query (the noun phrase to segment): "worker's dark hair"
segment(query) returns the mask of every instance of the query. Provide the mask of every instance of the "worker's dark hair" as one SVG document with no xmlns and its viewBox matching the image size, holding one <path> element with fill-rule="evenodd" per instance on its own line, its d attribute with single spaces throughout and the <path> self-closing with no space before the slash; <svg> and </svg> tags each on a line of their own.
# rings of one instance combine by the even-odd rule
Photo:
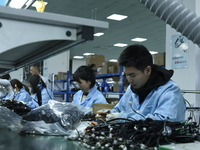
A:
<svg viewBox="0 0 200 150">
<path fill-rule="evenodd" d="M 34 75 L 30 76 L 29 80 L 28 80 L 32 89 L 31 93 L 35 94 L 36 92 L 36 90 L 38 85 L 41 84 L 43 88 L 46 88 L 46 85 L 40 76 L 41 75 Z"/>
<path fill-rule="evenodd" d="M 29 88 L 24 84 L 22 83 L 17 79 L 13 79 L 10 81 L 12 88 L 16 88 L 15 87 L 16 84 L 18 88 L 21 89 L 24 87 L 25 90 L 30 94 Z"/>
<path fill-rule="evenodd" d="M 5 79 L 10 80 L 11 79 L 10 74 L 6 74 L 1 76 L 0 77 L 1 79 Z"/>
<path fill-rule="evenodd" d="M 74 80 L 80 83 L 81 83 L 80 80 L 81 78 L 81 80 L 90 81 L 91 83 L 90 88 L 94 87 L 95 83 L 96 83 L 94 71 L 92 68 L 94 67 L 94 64 L 90 64 L 92 65 L 86 66 L 84 65 L 79 67 L 75 72 L 73 75 Z"/>
<path fill-rule="evenodd" d="M 133 67 L 143 72 L 144 70 L 147 66 L 153 66 L 153 60 L 152 56 L 145 46 L 137 44 L 133 45 L 131 45 L 126 48 L 120 55 L 118 61 L 119 65 L 122 66 L 129 67 Z"/>
<path fill-rule="evenodd" d="M 38 98 L 38 103 L 40 107 L 42 104 L 42 99 L 41 92 L 42 88 L 46 88 L 46 85 L 42 79 L 39 75 L 32 75 L 31 77 L 30 75 L 29 82 L 29 83 L 32 89 L 31 92 L 32 94 L 36 94 Z"/>
</svg>

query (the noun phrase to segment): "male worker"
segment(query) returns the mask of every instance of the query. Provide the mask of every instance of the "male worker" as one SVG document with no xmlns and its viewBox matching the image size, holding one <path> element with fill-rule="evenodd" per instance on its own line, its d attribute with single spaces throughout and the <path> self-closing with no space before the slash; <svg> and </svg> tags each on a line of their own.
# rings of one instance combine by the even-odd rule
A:
<svg viewBox="0 0 200 150">
<path fill-rule="evenodd" d="M 113 109 L 104 111 L 98 111 L 96 117 L 97 118 L 103 118 L 106 114 L 106 119 L 109 120 L 115 118 L 122 118 L 136 120 L 143 120 L 147 118 L 150 118 L 154 120 L 168 120 L 174 122 L 180 122 L 185 120 L 185 115 L 186 107 L 184 99 L 180 90 L 176 83 L 170 79 L 173 74 L 173 70 L 168 70 L 159 66 L 153 64 L 152 57 L 147 48 L 142 45 L 131 45 L 126 48 L 120 55 L 118 61 L 119 65 L 124 67 L 124 72 L 127 79 L 130 84 L 127 89 L 125 94 L 122 97 L 117 105 Z"/>
<path fill-rule="evenodd" d="M 39 67 L 36 65 L 31 65 L 30 67 L 30 71 L 32 75 L 39 75 L 42 79 L 48 88 L 48 86 L 49 82 L 47 78 L 41 75 L 40 72 Z"/>
</svg>

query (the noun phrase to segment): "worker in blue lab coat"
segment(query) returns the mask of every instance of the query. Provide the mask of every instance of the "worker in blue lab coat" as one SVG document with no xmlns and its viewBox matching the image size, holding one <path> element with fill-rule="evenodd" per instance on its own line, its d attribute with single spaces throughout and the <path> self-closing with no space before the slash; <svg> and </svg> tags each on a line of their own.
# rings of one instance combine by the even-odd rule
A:
<svg viewBox="0 0 200 150">
<path fill-rule="evenodd" d="M 124 72 L 127 79 L 130 84 L 125 93 L 122 97 L 117 105 L 113 109 L 109 110 L 102 110 L 97 112 L 96 118 L 103 118 L 107 120 L 110 120 L 114 118 L 122 118 L 134 120 L 145 120 L 146 118 L 150 118 L 154 120 L 168 120 L 174 122 L 178 121 L 179 122 L 185 120 L 186 105 L 183 97 L 181 91 L 174 81 L 170 79 L 173 74 L 173 70 L 168 70 L 159 66 L 153 64 L 153 59 L 147 48 L 142 45 L 131 45 L 126 48 L 120 55 L 118 61 L 119 65 L 124 67 Z M 101 115 L 103 113 L 108 115 Z"/>
<path fill-rule="evenodd" d="M 26 85 L 21 83 L 18 79 L 12 79 L 10 82 L 11 85 L 14 91 L 14 100 L 20 101 L 26 103 L 24 104 L 30 105 L 28 104 L 32 102 L 32 100 L 31 95 L 29 89 Z"/>
<path fill-rule="evenodd" d="M 48 103 L 48 101 L 54 98 L 53 95 L 52 91 L 49 89 L 48 89 L 46 85 L 40 76 L 41 75 L 32 75 L 29 79 L 29 84 L 31 88 L 32 99 L 33 99 L 32 103 L 29 105 L 32 107 L 38 107 L 47 103 Z"/>
<path fill-rule="evenodd" d="M 92 107 L 93 103 L 102 103 L 107 104 L 107 102 L 103 94 L 96 88 L 95 83 L 96 83 L 95 78 L 94 70 L 91 68 L 94 66 L 90 65 L 92 66 L 80 66 L 75 72 L 73 76 L 74 80 L 77 81 L 78 85 L 80 89 L 79 91 L 74 94 L 72 103 L 76 103 L 81 105 L 85 107 Z"/>
<path fill-rule="evenodd" d="M 13 100 L 14 96 L 14 93 L 11 86 L 10 81 L 11 78 L 9 74 L 5 74 L 5 75 L 0 76 L 0 100 L 5 100 L 10 99 L 8 100 Z"/>
</svg>

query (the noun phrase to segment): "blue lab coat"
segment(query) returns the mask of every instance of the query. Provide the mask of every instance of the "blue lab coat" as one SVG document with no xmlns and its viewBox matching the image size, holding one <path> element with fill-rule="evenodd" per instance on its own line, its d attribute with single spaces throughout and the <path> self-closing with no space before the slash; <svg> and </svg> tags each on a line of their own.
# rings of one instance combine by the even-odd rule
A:
<svg viewBox="0 0 200 150">
<path fill-rule="evenodd" d="M 31 95 L 23 88 L 21 88 L 19 92 L 18 91 L 14 98 L 14 100 L 16 100 L 24 102 L 27 104 L 31 102 L 32 100 Z"/>
<path fill-rule="evenodd" d="M 83 94 L 82 90 L 80 90 L 74 94 L 72 103 L 76 103 L 81 105 L 85 107 L 92 107 L 92 104 L 95 103 L 102 103 L 107 104 L 107 102 L 103 94 L 94 86 L 95 87 L 91 88 L 87 96 L 84 100 L 82 100 L 82 96 Z"/>
<path fill-rule="evenodd" d="M 54 99 L 54 98 L 53 94 L 51 90 L 47 88 L 42 88 L 41 92 L 42 100 L 42 105 L 46 104 L 47 103 L 49 102 L 47 101 Z M 28 104 L 32 107 L 35 108 L 35 107 L 39 107 L 38 102 L 38 98 L 36 94 L 34 94 L 33 96 L 32 94 L 32 99 L 33 99 L 31 103 L 32 104 Z"/>
<path fill-rule="evenodd" d="M 159 86 L 157 89 L 153 89 L 147 96 L 141 104 L 139 102 L 139 98 L 137 94 L 132 92 L 132 91 L 129 84 L 129 87 L 128 87 L 126 92 L 122 97 L 117 105 L 112 109 L 111 108 L 111 113 L 119 113 L 118 118 L 126 118 L 134 120 L 143 120 L 147 118 L 150 118 L 154 120 L 167 120 L 169 117 L 169 121 L 176 122 L 180 122 L 185 120 L 185 116 L 186 106 L 184 99 L 180 90 L 176 83 L 171 80 L 168 81 L 168 82 L 163 85 Z"/>
</svg>

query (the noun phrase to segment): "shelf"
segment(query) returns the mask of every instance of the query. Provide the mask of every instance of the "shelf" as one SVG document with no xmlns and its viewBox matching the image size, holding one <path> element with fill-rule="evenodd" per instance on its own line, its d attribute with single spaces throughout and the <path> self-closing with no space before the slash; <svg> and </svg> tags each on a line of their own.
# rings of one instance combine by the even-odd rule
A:
<svg viewBox="0 0 200 150">
<path fill-rule="evenodd" d="M 66 90 L 65 92 L 55 91 L 52 93 L 57 94 L 66 94 Z M 68 92 L 68 94 L 75 94 L 77 92 Z"/>
<path fill-rule="evenodd" d="M 67 79 L 61 79 L 59 80 L 54 80 L 54 82 L 67 82 Z M 70 81 L 74 81 L 74 79 L 70 78 Z"/>
<path fill-rule="evenodd" d="M 120 73 L 113 73 L 109 74 L 104 74 L 96 75 L 96 79 L 99 79 L 105 77 L 107 78 L 115 76 L 120 76 Z"/>
<path fill-rule="evenodd" d="M 104 80 L 99 85 L 98 83 L 95 85 L 101 89 L 103 89 L 102 93 L 105 95 L 111 94 L 114 95 L 119 95 L 119 100 L 121 97 L 125 92 L 124 91 L 123 85 L 124 86 L 123 78 L 124 78 L 122 69 L 124 68 L 120 67 L 120 72 L 116 73 L 105 74 L 95 75 L 96 79 L 100 79 Z M 63 98 L 65 94 L 66 96 L 66 101 L 68 102 L 69 100 L 70 94 L 74 94 L 77 92 L 72 92 L 70 88 L 71 85 L 75 87 L 76 90 L 77 88 L 75 82 L 74 84 L 74 80 L 75 79 L 71 78 L 70 77 L 71 74 L 69 70 L 67 73 L 67 78 L 65 79 L 54 80 L 53 84 L 54 84 L 58 87 L 60 91 L 55 91 L 52 93 L 56 94 L 59 94 L 63 95 Z M 106 85 L 108 88 L 108 83 L 106 81 L 107 78 L 110 78 L 115 77 L 118 76 L 120 81 L 119 87 L 119 91 L 106 91 Z M 56 84 L 60 82 L 64 84 L 61 86 L 65 87 L 64 85 L 66 84 L 66 91 L 62 91 L 62 88 L 61 88 Z"/>
</svg>

